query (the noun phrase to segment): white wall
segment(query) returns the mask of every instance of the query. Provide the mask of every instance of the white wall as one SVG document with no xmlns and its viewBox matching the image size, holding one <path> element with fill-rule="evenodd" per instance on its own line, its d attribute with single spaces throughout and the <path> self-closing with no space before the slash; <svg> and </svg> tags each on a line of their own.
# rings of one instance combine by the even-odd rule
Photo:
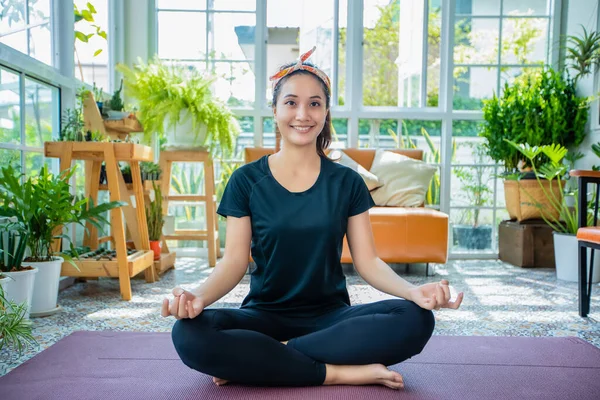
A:
<svg viewBox="0 0 600 400">
<path fill-rule="evenodd" d="M 585 26 L 587 31 L 600 29 L 598 17 L 598 0 L 563 0 L 563 2 L 567 2 L 568 6 L 566 18 L 566 35 L 580 35 L 582 31 L 581 25 Z M 591 150 L 591 145 L 600 141 L 600 129 L 598 108 L 600 107 L 598 100 L 592 103 L 590 108 L 587 134 L 585 139 L 580 147 L 580 151 L 586 156 L 575 165 L 580 169 L 591 169 L 591 165 L 600 165 L 600 159 Z M 581 79 L 578 85 L 578 91 L 580 95 L 587 96 L 591 96 L 599 93 L 598 77 L 588 76 L 585 78 Z"/>
</svg>

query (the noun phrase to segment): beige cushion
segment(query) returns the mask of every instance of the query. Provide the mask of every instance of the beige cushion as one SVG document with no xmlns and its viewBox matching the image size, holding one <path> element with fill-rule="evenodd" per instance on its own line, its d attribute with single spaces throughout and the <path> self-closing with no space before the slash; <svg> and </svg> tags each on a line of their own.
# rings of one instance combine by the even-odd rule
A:
<svg viewBox="0 0 600 400">
<path fill-rule="evenodd" d="M 376 175 L 370 172 L 347 155 L 343 151 L 335 150 L 330 153 L 330 158 L 342 165 L 346 166 L 356 171 L 362 177 L 365 182 L 367 186 L 369 191 L 377 188 L 383 186 L 383 181 L 379 179 Z"/>
<path fill-rule="evenodd" d="M 379 206 L 392 206 L 415 207 L 421 206 L 425 202 L 425 197 L 429 184 L 437 169 L 435 166 L 398 154 L 389 151 L 381 150 L 377 150 L 370 171 L 383 181 L 384 185 L 371 192 L 374 202 Z"/>
</svg>

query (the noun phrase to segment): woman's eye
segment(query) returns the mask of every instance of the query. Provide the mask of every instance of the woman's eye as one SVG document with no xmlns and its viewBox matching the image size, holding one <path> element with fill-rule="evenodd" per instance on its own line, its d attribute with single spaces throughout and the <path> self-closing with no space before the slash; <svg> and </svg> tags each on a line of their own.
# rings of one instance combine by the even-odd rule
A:
<svg viewBox="0 0 600 400">
<path fill-rule="evenodd" d="M 320 105 L 320 103 L 318 102 L 312 102 L 311 105 L 315 107 L 319 107 Z"/>
<path fill-rule="evenodd" d="M 289 105 L 293 105 L 291 106 L 295 105 L 295 102 L 290 100 L 291 101 L 288 101 L 284 104 Z"/>
</svg>

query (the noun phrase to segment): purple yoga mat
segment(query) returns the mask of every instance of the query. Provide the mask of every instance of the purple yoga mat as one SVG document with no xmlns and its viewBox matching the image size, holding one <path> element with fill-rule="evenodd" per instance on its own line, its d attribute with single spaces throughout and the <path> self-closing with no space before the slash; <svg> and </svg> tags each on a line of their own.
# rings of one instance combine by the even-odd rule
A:
<svg viewBox="0 0 600 400">
<path fill-rule="evenodd" d="M 476 337 L 462 336 L 434 336 L 421 354 L 391 368 L 403 374 L 406 386 L 403 392 L 377 386 L 329 386 L 298 388 L 260 388 L 230 384 L 220 387 L 215 386 L 210 377 L 189 369 L 178 359 L 168 333 L 100 332 L 75 332 L 39 354 L 0 379 L 0 396 L 1 400 L 58 399 L 242 399 L 246 400 L 283 399 L 287 400 L 422 399 L 600 399 L 600 349 L 578 338 Z"/>
</svg>

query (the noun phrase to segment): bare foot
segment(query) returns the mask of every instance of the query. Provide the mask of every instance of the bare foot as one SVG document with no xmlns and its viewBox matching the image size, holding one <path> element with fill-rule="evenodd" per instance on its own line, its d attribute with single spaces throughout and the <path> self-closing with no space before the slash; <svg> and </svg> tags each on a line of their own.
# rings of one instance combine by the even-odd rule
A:
<svg viewBox="0 0 600 400">
<path fill-rule="evenodd" d="M 214 377 L 213 376 L 213 382 L 218 386 L 222 386 L 229 382 L 226 380 Z"/>
<path fill-rule="evenodd" d="M 390 370 L 382 364 L 356 365 L 334 365 L 326 364 L 326 377 L 324 385 L 364 385 L 377 384 L 386 386 L 395 389 L 400 389 L 404 388 L 403 378 L 399 373 Z"/>
<path fill-rule="evenodd" d="M 282 344 L 287 345 L 288 341 L 281 341 Z"/>
</svg>

